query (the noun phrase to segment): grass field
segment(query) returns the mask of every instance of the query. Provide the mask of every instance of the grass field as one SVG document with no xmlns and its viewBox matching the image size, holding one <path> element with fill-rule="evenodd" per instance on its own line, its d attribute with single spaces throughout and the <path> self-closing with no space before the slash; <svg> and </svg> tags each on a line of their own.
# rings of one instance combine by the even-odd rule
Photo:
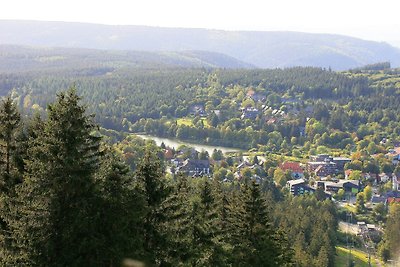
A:
<svg viewBox="0 0 400 267">
<path fill-rule="evenodd" d="M 177 119 L 177 125 L 180 126 L 180 125 L 193 126 L 193 118 L 189 118 L 187 117 L 185 118 L 181 118 Z M 205 127 L 210 127 L 209 122 L 208 124 L 207 118 L 201 118 L 201 120 L 202 120 Z"/>
<path fill-rule="evenodd" d="M 335 258 L 335 267 L 346 267 L 348 266 L 348 262 L 349 250 L 346 248 L 338 246 L 336 249 L 337 256 Z M 355 267 L 368 267 L 368 254 L 362 251 L 358 250 L 352 249 L 351 254 L 352 252 L 352 257 L 355 263 Z M 371 266 L 373 267 L 377 267 L 376 263 L 375 262 L 375 258 L 371 257 Z"/>
</svg>

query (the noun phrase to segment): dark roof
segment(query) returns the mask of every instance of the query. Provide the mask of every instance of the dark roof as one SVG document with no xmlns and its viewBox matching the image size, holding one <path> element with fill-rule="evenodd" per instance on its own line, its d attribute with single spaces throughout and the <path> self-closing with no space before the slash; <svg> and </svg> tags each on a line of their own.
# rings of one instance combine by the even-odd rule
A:
<svg viewBox="0 0 400 267">
<path fill-rule="evenodd" d="M 383 196 L 372 196 L 371 201 L 373 203 L 384 203 L 386 202 L 386 198 Z"/>
<path fill-rule="evenodd" d="M 387 198 L 391 197 L 392 198 L 400 198 L 400 191 L 390 191 L 386 193 L 385 197 Z"/>
</svg>

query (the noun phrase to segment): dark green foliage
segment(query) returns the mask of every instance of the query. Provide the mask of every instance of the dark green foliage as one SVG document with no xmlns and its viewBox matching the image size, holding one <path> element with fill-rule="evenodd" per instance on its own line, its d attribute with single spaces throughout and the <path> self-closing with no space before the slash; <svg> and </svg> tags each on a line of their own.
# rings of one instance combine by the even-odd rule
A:
<svg viewBox="0 0 400 267">
<path fill-rule="evenodd" d="M 145 257 L 153 264 L 161 264 L 163 261 L 163 254 L 167 243 L 165 233 L 161 226 L 164 219 L 162 212 L 161 206 L 169 194 L 164 175 L 162 165 L 156 153 L 148 148 L 146 149 L 144 157 L 134 173 L 138 184 L 138 188 L 144 197 L 146 210 L 143 222 L 143 233 Z"/>
<path fill-rule="evenodd" d="M 135 259 L 143 258 L 144 254 L 143 247 L 143 238 L 142 222 L 144 215 L 144 200 L 141 194 L 136 190 L 132 174 L 129 171 L 129 169 L 111 150 L 107 149 L 107 153 L 102 159 L 100 168 L 96 176 L 97 192 L 98 198 L 96 201 L 97 216 L 96 221 L 96 235 L 99 249 L 97 252 L 99 266 L 119 266 L 123 259 L 127 257 Z"/>
<path fill-rule="evenodd" d="M 243 185 L 239 197 L 236 201 L 231 220 L 231 238 L 230 242 L 232 246 L 232 264 L 235 266 L 283 266 L 290 263 L 291 256 L 291 249 L 281 234 L 275 231 L 270 218 L 269 211 L 261 194 L 258 184 L 253 182 L 249 185 Z"/>
<path fill-rule="evenodd" d="M 296 266 L 300 266 L 309 267 L 313 266 L 317 267 L 322 266 L 333 266 L 335 253 L 336 235 L 336 230 L 338 226 L 337 217 L 334 204 L 328 200 L 322 202 L 317 200 L 313 197 L 295 197 L 279 203 L 274 211 L 275 219 L 275 224 L 279 225 L 281 229 L 285 231 L 294 251 L 293 260 Z"/>
<path fill-rule="evenodd" d="M 192 225 L 192 206 L 190 202 L 191 191 L 186 176 L 180 175 L 176 178 L 176 182 L 172 192 L 165 200 L 162 204 L 163 219 L 160 225 L 163 230 L 164 235 L 168 237 L 162 256 L 162 261 L 164 265 L 177 266 L 180 264 L 189 264 L 193 258 L 194 251 L 191 243 Z"/>
<path fill-rule="evenodd" d="M 19 164 L 21 162 L 22 156 L 17 152 L 21 146 L 21 143 L 17 135 L 20 130 L 20 115 L 14 103 L 9 96 L 0 103 L 0 265 L 5 265 L 13 253 L 11 238 L 9 221 L 12 216 L 10 208 L 11 199 L 15 196 L 15 187 L 21 180 L 21 176 Z"/>
<path fill-rule="evenodd" d="M 16 106 L 10 97 L 8 97 L 1 102 L 0 111 L 0 171 L 5 174 L 1 177 L 0 186 L 0 192 L 8 192 L 13 189 L 16 182 L 15 177 L 17 169 L 16 163 L 17 157 L 17 153 L 15 153 L 17 149 L 17 133 L 20 123 L 21 117 L 18 111 Z"/>
<path fill-rule="evenodd" d="M 93 175 L 99 164 L 99 138 L 92 135 L 95 126 L 91 123 L 91 118 L 85 114 L 85 109 L 78 104 L 79 98 L 72 88 L 69 92 L 59 94 L 57 102 L 49 106 L 48 120 L 45 122 L 42 133 L 30 141 L 28 152 L 29 157 L 26 162 L 26 173 L 24 177 L 24 183 L 17 189 L 17 213 L 22 215 L 21 221 L 15 222 L 16 232 L 20 235 L 18 239 L 24 238 L 26 243 L 17 243 L 17 246 L 26 257 L 22 260 L 34 265 L 47 265 L 50 261 L 56 266 L 67 263 L 71 266 L 78 266 L 85 263 L 91 265 L 96 264 L 96 249 L 97 243 L 88 237 L 94 234 L 92 224 L 94 219 L 93 208 L 95 197 L 95 191 Z"/>
</svg>

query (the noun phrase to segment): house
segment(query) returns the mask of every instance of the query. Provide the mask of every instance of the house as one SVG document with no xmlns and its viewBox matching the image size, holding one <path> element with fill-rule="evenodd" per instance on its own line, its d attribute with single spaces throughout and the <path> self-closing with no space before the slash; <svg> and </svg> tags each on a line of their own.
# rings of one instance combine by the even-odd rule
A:
<svg viewBox="0 0 400 267">
<path fill-rule="evenodd" d="M 192 105 L 189 109 L 189 114 L 195 116 L 200 116 L 202 117 L 207 116 L 206 111 L 205 113 L 204 105 L 198 104 L 194 105 Z"/>
<path fill-rule="evenodd" d="M 237 166 L 237 170 L 239 171 L 244 168 L 247 167 L 251 167 L 252 165 L 247 160 L 245 161 L 244 161 Z"/>
<path fill-rule="evenodd" d="M 257 117 L 260 113 L 258 109 L 256 108 L 250 107 L 246 107 L 242 112 L 241 119 L 249 119 L 253 120 L 257 118 Z"/>
<path fill-rule="evenodd" d="M 336 174 L 337 172 L 336 164 L 332 162 L 322 161 L 318 161 L 316 162 L 308 162 L 307 165 L 307 171 L 310 173 L 315 173 L 316 176 L 323 177 Z"/>
<path fill-rule="evenodd" d="M 310 173 L 314 172 L 317 176 L 322 177 L 330 175 L 334 175 L 340 172 L 344 172 L 344 167 L 346 163 L 351 162 L 351 159 L 344 157 L 332 157 L 327 154 L 317 154 L 319 155 L 314 155 L 310 156 L 310 160 L 307 165 L 307 169 Z"/>
<path fill-rule="evenodd" d="M 313 194 L 315 191 L 316 190 L 305 183 L 307 182 L 303 179 L 297 179 L 295 180 L 291 180 L 287 182 L 287 186 L 289 189 L 290 193 L 294 196 L 302 195 L 307 194 Z"/>
<path fill-rule="evenodd" d="M 385 204 L 386 202 L 386 197 L 378 195 L 373 195 L 371 199 L 371 203 L 372 205 L 376 205 L 380 203 L 381 203 Z"/>
<path fill-rule="evenodd" d="M 341 179 L 336 182 L 330 181 L 318 181 L 318 186 L 321 186 L 323 182 L 323 184 L 325 191 L 329 192 L 336 193 L 342 188 L 345 192 L 350 193 L 355 195 L 356 194 L 360 191 L 360 181 L 354 180 L 347 180 Z"/>
<path fill-rule="evenodd" d="M 286 172 L 286 171 L 290 171 L 293 179 L 297 179 L 304 178 L 304 171 L 300 164 L 296 162 L 291 162 L 287 161 L 279 165 L 279 168 Z"/>
<path fill-rule="evenodd" d="M 182 172 L 188 174 L 186 175 L 195 176 L 210 175 L 211 173 L 210 168 L 210 164 L 209 160 L 200 160 L 186 159 L 181 166 L 178 167 L 178 172 Z"/>
<path fill-rule="evenodd" d="M 391 178 L 391 175 L 387 173 L 382 173 L 378 175 L 379 177 L 379 182 L 384 183 L 388 182 Z"/>
<path fill-rule="evenodd" d="M 344 169 L 345 164 L 351 162 L 351 159 L 346 157 L 333 157 L 332 159 L 332 163 L 333 161 L 336 165 L 336 169 L 337 168 L 339 172 L 342 172 Z"/>
<path fill-rule="evenodd" d="M 398 203 L 400 203 L 400 191 L 390 191 L 385 194 L 386 202 L 385 204 Z"/>
<path fill-rule="evenodd" d="M 390 159 L 392 160 L 393 165 L 397 165 L 399 163 L 400 159 L 400 147 L 394 147 L 394 148 L 389 150 L 387 154 L 385 156 Z"/>
<path fill-rule="evenodd" d="M 368 230 L 367 225 L 364 221 L 359 221 L 358 223 L 357 221 L 358 230 L 358 234 L 360 235 L 364 233 Z"/>
</svg>

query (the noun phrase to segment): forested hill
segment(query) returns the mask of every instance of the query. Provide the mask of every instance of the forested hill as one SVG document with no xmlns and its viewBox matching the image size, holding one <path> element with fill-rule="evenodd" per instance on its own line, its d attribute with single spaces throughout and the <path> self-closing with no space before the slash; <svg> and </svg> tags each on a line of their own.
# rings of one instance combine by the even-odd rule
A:
<svg viewBox="0 0 400 267">
<path fill-rule="evenodd" d="M 267 68 L 301 66 L 330 67 L 336 70 L 343 70 L 377 62 L 390 61 L 394 67 L 400 66 L 400 50 L 385 43 L 372 42 L 345 36 L 322 34 L 311 34 L 295 32 L 258 32 L 228 31 L 196 29 L 163 28 L 139 26 L 115 26 L 79 23 L 54 22 L 12 21 L 0 20 L 0 44 L 8 44 L 61 47 L 77 47 L 99 49 L 150 51 L 187 51 L 198 50 L 222 53 L 261 68 Z M 208 54 L 207 59 L 218 57 L 222 55 Z"/>
<path fill-rule="evenodd" d="M 249 64 L 240 61 L 234 58 L 219 53 L 203 51 L 160 52 L 128 51 L 102 50 L 75 48 L 54 48 L 34 47 L 10 45 L 0 45 L 0 72 L 11 72 L 30 71 L 67 70 L 90 69 L 94 71 L 94 74 L 103 74 L 120 67 L 157 68 L 179 67 L 186 68 L 249 68 L 254 67 Z"/>
</svg>

